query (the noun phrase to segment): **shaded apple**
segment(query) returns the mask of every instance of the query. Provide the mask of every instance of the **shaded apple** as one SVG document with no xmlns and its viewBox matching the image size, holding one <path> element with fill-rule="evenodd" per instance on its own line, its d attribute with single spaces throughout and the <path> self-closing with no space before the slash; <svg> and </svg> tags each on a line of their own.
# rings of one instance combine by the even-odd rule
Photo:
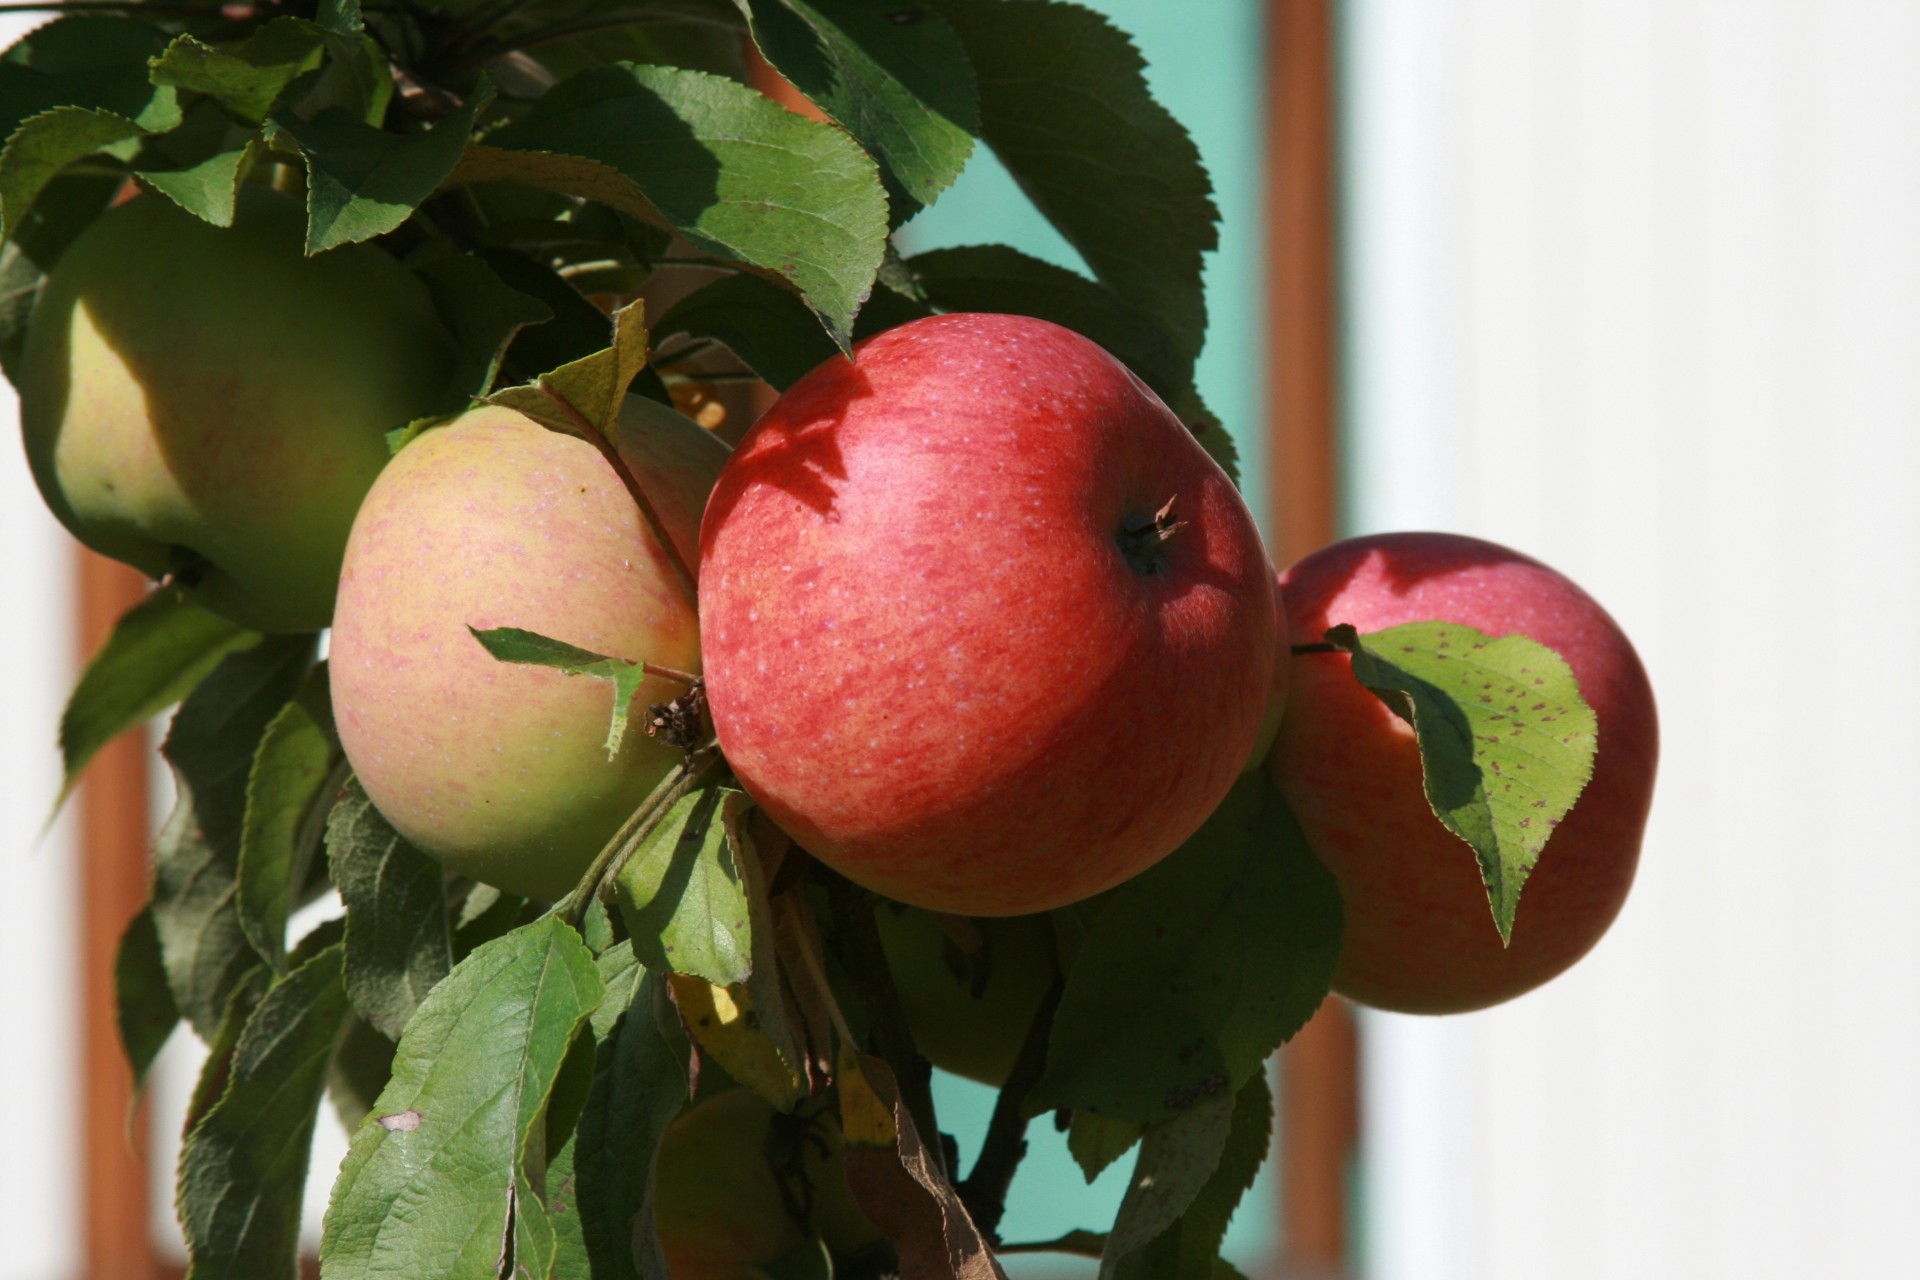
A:
<svg viewBox="0 0 1920 1280">
<path fill-rule="evenodd" d="M 857 1252 L 880 1237 L 856 1205 L 846 1178 L 844 1144 L 831 1111 L 816 1108 L 785 1116 L 749 1088 L 733 1087 L 702 1098 L 667 1127 L 658 1152 L 653 1203 L 655 1228 L 673 1280 L 745 1280 L 819 1238 L 840 1254 Z"/>
<path fill-rule="evenodd" d="M 876 921 L 893 983 L 917 1049 L 936 1067 L 998 1088 L 1006 1082 L 1037 1012 L 1059 970 L 1051 930 L 1044 915 L 971 920 L 963 927 L 979 935 L 972 950 L 957 944 L 937 917 L 925 911 L 883 901 L 875 906 Z"/>
<path fill-rule="evenodd" d="M 457 872 L 508 890 L 551 900 L 568 891 L 606 840 L 681 756 L 640 731 L 645 707 L 685 692 L 665 679 L 648 678 L 635 701 L 634 720 L 615 759 L 604 750 L 613 698 L 610 683 L 549 668 L 498 663 L 467 629 L 522 628 L 602 654 L 690 671 L 699 665 L 698 630 L 693 604 L 631 495 L 599 449 L 502 407 L 481 407 L 419 437 L 396 456 L 368 495 L 347 546 L 331 647 L 331 690 L 343 749 L 373 803 L 404 836 Z M 681 433 L 656 430 L 630 413 L 621 426 L 620 449 L 690 564 L 700 506 L 725 456 L 725 447 L 689 423 Z"/>
<path fill-rule="evenodd" d="M 1566 970 L 1595 944 L 1615 918 L 1632 884 L 1651 798 L 1658 753 L 1657 717 L 1649 682 L 1630 641 L 1600 605 L 1567 578 L 1524 555 L 1481 540 L 1442 533 L 1396 533 L 1343 541 L 1305 558 L 1282 573 L 1280 583 L 1295 642 L 1316 640 L 1337 622 L 1351 624 L 1362 634 L 1414 621 L 1438 620 L 1471 626 L 1493 636 L 1523 634 L 1558 652 L 1568 662 L 1599 725 L 1593 778 L 1546 844 L 1521 894 L 1510 946 L 1503 949 L 1474 852 L 1442 826 L 1425 799 L 1417 744 L 1409 726 L 1355 680 L 1345 653 L 1308 652 L 1294 656 L 1286 714 L 1268 766 L 1314 850 L 1339 880 L 1347 914 L 1343 950 L 1333 989 L 1363 1004 L 1424 1014 L 1465 1011 L 1511 999 Z"/>
<path fill-rule="evenodd" d="M 299 202 L 259 187 L 247 187 L 232 228 L 216 228 L 158 196 L 144 194 L 104 213 L 74 241 L 50 274 L 30 320 L 19 368 L 23 433 L 34 476 L 53 514 L 84 544 L 157 577 L 171 574 L 195 601 L 244 625 L 271 631 L 318 629 L 329 620 L 344 545 L 356 508 L 389 456 L 384 433 L 439 408 L 454 367 L 454 349 L 420 280 L 381 250 L 360 244 L 304 257 L 305 211 Z"/>
<path fill-rule="evenodd" d="M 1175 416 L 1125 367 L 1084 337 L 1041 320 L 954 313 L 885 331 L 798 381 L 746 434 L 714 490 L 702 527 L 702 624 L 709 699 L 720 742 L 744 787 L 804 846 L 845 876 L 902 902 L 971 917 L 1025 914 L 1083 899 L 1146 869 L 1196 830 L 1231 786 L 1255 743 L 1272 678 L 1277 622 L 1270 571 L 1256 529 L 1234 486 Z"/>
</svg>

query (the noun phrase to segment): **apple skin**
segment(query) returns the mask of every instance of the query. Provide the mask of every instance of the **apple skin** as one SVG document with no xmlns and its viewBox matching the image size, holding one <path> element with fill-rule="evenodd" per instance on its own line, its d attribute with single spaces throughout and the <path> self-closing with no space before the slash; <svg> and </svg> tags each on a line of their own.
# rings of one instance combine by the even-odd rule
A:
<svg viewBox="0 0 1920 1280">
<path fill-rule="evenodd" d="M 1333 990 L 1372 1007 L 1414 1013 L 1451 1013 L 1483 1008 L 1521 995 L 1569 968 L 1599 940 L 1621 908 L 1635 874 L 1658 758 L 1657 714 L 1649 681 L 1632 644 L 1603 608 L 1567 578 L 1528 557 L 1489 542 L 1445 533 L 1395 533 L 1343 541 L 1306 557 L 1280 575 L 1294 640 L 1309 643 L 1340 622 L 1366 633 L 1410 622 L 1433 619 L 1472 626 L 1492 636 L 1523 634 L 1557 651 L 1569 664 L 1598 722 L 1598 751 L 1591 781 L 1548 841 L 1521 894 L 1510 947 L 1502 948 L 1474 852 L 1440 824 L 1424 797 L 1417 745 L 1411 728 L 1354 679 L 1344 653 L 1295 654 L 1287 709 L 1268 767 L 1314 850 L 1339 881 L 1346 911 L 1344 944 Z"/>
<path fill-rule="evenodd" d="M 799 1117 L 782 1117 L 753 1090 L 735 1086 L 702 1098 L 670 1124 L 663 1135 L 655 1169 L 654 1225 L 673 1280 L 748 1280 L 818 1236 L 837 1252 L 855 1252 L 880 1237 L 858 1208 L 846 1179 L 844 1143 L 832 1118 L 816 1118 L 810 1127 Z M 788 1139 L 801 1153 L 797 1168 L 788 1173 L 810 1199 L 805 1224 L 796 1223 L 788 1209 L 774 1161 L 780 1158 L 775 1126 L 788 1126 Z"/>
<path fill-rule="evenodd" d="M 702 630 L 708 696 L 719 741 L 743 786 L 802 845 L 847 878 L 908 904 L 975 917 L 1033 913 L 1086 898 L 1148 868 L 1194 832 L 1233 784 L 1254 744 L 1271 682 L 1278 625 L 1270 573 L 1254 523 L 1230 481 L 1174 416 L 1121 364 L 1084 337 L 1043 321 L 1006 315 L 947 314 L 885 331 L 799 380 L 744 436 L 710 498 L 702 528 Z M 1150 521 L 1169 499 L 1184 526 L 1161 545 L 1159 566 L 1142 573 L 1120 549 L 1123 525 Z"/>
<path fill-rule="evenodd" d="M 259 187 L 248 187 L 230 229 L 215 228 L 156 195 L 142 195 L 104 213 L 78 237 L 56 265 L 30 319 L 20 366 L 21 418 L 31 470 L 50 509 L 82 543 L 160 578 L 177 568 L 177 547 L 206 564 L 181 579 L 194 601 L 243 625 L 266 631 L 314 630 L 328 623 L 346 536 L 360 500 L 389 457 L 384 433 L 441 407 L 456 355 L 422 282 L 395 260 L 371 246 L 345 246 L 312 258 L 303 257 L 304 211 L 298 202 Z"/>
<path fill-rule="evenodd" d="M 877 926 L 895 988 L 916 1047 L 935 1067 L 998 1088 L 1007 1081 L 1033 1020 L 1058 971 L 1051 930 L 1044 915 L 976 920 L 983 946 L 971 957 L 954 944 L 933 914 L 883 901 L 875 907 Z"/>
<path fill-rule="evenodd" d="M 347 546 L 329 657 L 334 714 L 346 756 L 377 809 L 410 841 L 459 874 L 514 892 L 549 900 L 565 895 L 620 824 L 681 756 L 644 733 L 644 708 L 686 692 L 663 678 L 643 682 L 619 755 L 610 762 L 604 747 L 612 705 L 610 683 L 549 668 L 496 662 L 467 630 L 515 626 L 611 656 L 697 670 L 700 646 L 695 611 L 629 493 L 597 448 L 502 407 L 481 407 L 419 437 L 395 456 L 367 496 Z M 701 505 L 726 449 L 690 423 L 680 437 L 622 424 L 619 447 L 690 564 Z"/>
</svg>

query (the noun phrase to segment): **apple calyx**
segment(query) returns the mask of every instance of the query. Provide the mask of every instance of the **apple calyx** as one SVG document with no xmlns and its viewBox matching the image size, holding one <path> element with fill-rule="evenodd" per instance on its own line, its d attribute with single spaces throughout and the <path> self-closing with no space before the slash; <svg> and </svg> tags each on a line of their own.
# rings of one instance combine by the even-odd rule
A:
<svg viewBox="0 0 1920 1280">
<path fill-rule="evenodd" d="M 669 746 L 689 754 L 705 739 L 706 699 L 703 680 L 692 676 L 687 692 L 667 702 L 649 705 L 646 733 Z"/>
<path fill-rule="evenodd" d="M 1135 571 L 1143 576 L 1151 576 L 1161 568 L 1165 555 L 1165 544 L 1186 526 L 1187 522 L 1176 517 L 1173 510 L 1178 495 L 1173 495 L 1148 520 L 1132 515 L 1124 521 L 1117 539 L 1122 553 Z"/>
</svg>

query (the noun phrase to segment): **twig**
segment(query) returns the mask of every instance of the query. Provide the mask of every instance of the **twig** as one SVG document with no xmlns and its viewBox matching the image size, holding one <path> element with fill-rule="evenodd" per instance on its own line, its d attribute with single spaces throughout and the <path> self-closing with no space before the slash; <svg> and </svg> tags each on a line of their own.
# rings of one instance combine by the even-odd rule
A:
<svg viewBox="0 0 1920 1280">
<path fill-rule="evenodd" d="M 957 1187 L 958 1194 L 976 1226 L 991 1243 L 998 1244 L 998 1227 L 1004 1215 L 1008 1189 L 1028 1146 L 1024 1135 L 1030 1119 L 1024 1113 L 1026 1098 L 1043 1074 L 1053 1020 L 1064 989 L 1064 978 L 1056 974 L 1028 1029 L 1014 1065 L 998 1095 L 983 1144 L 970 1173 Z"/>
<path fill-rule="evenodd" d="M 624 861 L 624 855 L 656 828 L 675 803 L 693 787 L 718 756 L 718 752 L 708 748 L 688 756 L 658 783 L 641 805 L 632 813 L 597 855 L 569 895 L 563 915 L 566 922 L 578 930 L 592 901 L 598 894 L 603 883 L 617 873 Z"/>
</svg>

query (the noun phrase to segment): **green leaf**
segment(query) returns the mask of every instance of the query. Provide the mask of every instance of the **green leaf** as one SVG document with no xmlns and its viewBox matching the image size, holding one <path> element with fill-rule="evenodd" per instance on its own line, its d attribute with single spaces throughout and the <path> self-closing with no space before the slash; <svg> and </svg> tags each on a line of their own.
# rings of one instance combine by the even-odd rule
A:
<svg viewBox="0 0 1920 1280">
<path fill-rule="evenodd" d="M 790 113 L 747 87 L 716 76 L 676 68 L 622 64 L 589 70 L 557 86 L 538 101 L 525 117 L 467 151 L 453 182 L 514 181 L 599 201 L 683 235 L 700 251 L 741 264 L 800 292 L 843 347 L 880 265 L 888 231 L 886 199 L 873 160 L 844 132 Z"/>
<path fill-rule="evenodd" d="M 493 1280 L 516 1216 L 546 1212 L 529 1192 L 543 1181 L 546 1110 L 575 1037 L 603 997 L 603 984 L 579 935 L 551 915 L 479 948 L 427 997 L 399 1043 L 391 1079 L 369 1119 L 356 1131 L 332 1193 L 321 1246 L 322 1265 L 330 1280 L 369 1280 L 400 1275 Z"/>
<path fill-rule="evenodd" d="M 223 1004 L 220 1018 L 211 1035 L 206 1038 L 208 1052 L 190 1096 L 182 1127 L 183 1134 L 191 1131 L 217 1103 L 225 1091 L 233 1058 L 246 1023 L 270 984 L 265 965 L 254 964 L 232 988 Z"/>
<path fill-rule="evenodd" d="M 148 1072 L 181 1018 L 168 983 L 150 907 L 145 907 L 129 922 L 118 947 L 115 960 L 116 1020 L 122 1045 L 130 1066 L 136 1091 L 143 1087 Z"/>
<path fill-rule="evenodd" d="M 373 805 L 356 779 L 350 781 L 327 818 L 326 836 L 331 873 L 346 909 L 346 986 L 357 1014 L 392 1040 L 397 1040 L 428 996 L 453 968 L 453 949 L 442 867 L 402 839 Z"/>
<path fill-rule="evenodd" d="M 1230 1128 L 1204 1167 L 1197 1167 L 1184 1157 L 1199 1155 L 1201 1145 L 1197 1140 L 1177 1141 L 1170 1137 L 1150 1156 L 1155 1130 L 1150 1129 L 1113 1231 L 1104 1249 L 1101 1276 L 1117 1280 L 1210 1280 L 1221 1275 L 1238 1275 L 1217 1256 L 1229 1220 L 1269 1154 L 1272 1125 L 1272 1101 L 1264 1072 L 1251 1077 L 1232 1101 Z M 1157 1235 L 1144 1239 L 1141 1230 L 1156 1214 L 1140 1211 L 1162 1198 L 1168 1182 L 1182 1187 L 1184 1204 Z M 1175 1121 L 1157 1128 L 1171 1130 L 1185 1121 Z M 1191 1186 L 1197 1174 L 1201 1185 Z"/>
<path fill-rule="evenodd" d="M 467 144 L 476 115 L 491 99 L 491 91 L 483 89 L 470 96 L 465 104 L 424 133 L 400 135 L 374 128 L 342 108 L 330 107 L 307 120 L 286 109 L 273 115 L 274 126 L 297 144 L 308 169 L 308 228 L 305 251 L 313 255 L 338 245 L 367 240 L 398 228 L 451 175 Z"/>
<path fill-rule="evenodd" d="M 665 1275 L 665 1262 L 651 1224 L 652 1173 L 662 1135 L 689 1098 L 689 1043 L 660 973 L 631 969 L 631 1000 L 616 1002 L 614 986 L 596 1019 L 603 1020 L 609 1006 L 617 1016 L 600 1031 L 595 1076 L 570 1154 L 579 1230 L 597 1280 L 634 1280 Z"/>
<path fill-rule="evenodd" d="M 1175 1225 L 1209 1180 L 1227 1144 L 1235 1110 L 1235 1095 L 1223 1092 L 1206 1098 L 1180 1116 L 1147 1126 L 1132 1175 L 1103 1254 L 1101 1277 L 1108 1280 L 1115 1274 L 1117 1262 Z"/>
<path fill-rule="evenodd" d="M 504 282 L 486 261 L 475 255 L 447 253 L 415 268 L 432 293 L 435 308 L 453 338 L 460 357 L 451 384 L 460 397 L 483 397 L 492 390 L 507 348 L 524 326 L 541 324 L 554 318 L 551 309 L 543 302 Z"/>
<path fill-rule="evenodd" d="M 350 1017 L 328 1070 L 327 1092 L 342 1125 L 349 1134 L 363 1123 L 390 1078 L 395 1051 L 395 1042 L 359 1017 Z"/>
<path fill-rule="evenodd" d="M 324 27 L 297 17 L 277 17 L 250 33 L 242 42 L 222 47 L 212 46 L 189 34 L 178 36 L 151 65 L 151 82 L 208 96 L 237 119 L 255 125 L 263 121 L 287 86 L 304 72 L 316 67 L 329 34 Z"/>
<path fill-rule="evenodd" d="M 613 687 L 613 705 L 606 747 L 610 759 L 617 756 L 626 731 L 632 702 L 648 674 L 646 664 L 605 656 L 523 629 L 506 627 L 482 631 L 469 626 L 468 630 L 495 660 L 509 663 L 549 667 L 570 675 L 584 675 L 609 681 Z"/>
<path fill-rule="evenodd" d="M 1206 312 L 1201 277 L 1202 253 L 1216 248 L 1218 215 L 1198 149 L 1184 129 L 1149 93 L 1142 58 L 1129 37 L 1096 12 L 1073 4 L 969 0 L 940 0 L 939 7 L 960 34 L 976 76 L 983 137 L 1033 202 L 1082 256 L 1097 277 L 1143 314 L 1158 317 L 1167 335 L 1189 360 L 1197 355 L 1205 338 Z"/>
<path fill-rule="evenodd" d="M 32 31 L 0 55 L 0 137 L 10 136 L 28 119 L 55 107 L 73 106 L 103 110 L 158 131 L 173 127 L 181 118 L 174 90 L 150 82 L 147 62 L 165 48 L 168 36 L 148 23 L 127 18 L 100 16 L 65 16 Z"/>
<path fill-rule="evenodd" d="M 1493 638 L 1469 626 L 1420 621 L 1361 636 L 1344 624 L 1328 630 L 1326 640 L 1351 655 L 1353 675 L 1416 729 L 1427 798 L 1442 823 L 1477 854 L 1502 942 L 1509 941 L 1522 888 L 1552 832 L 1572 808 L 1591 776 L 1597 744 L 1597 721 L 1566 662 L 1554 651 L 1523 635 Z"/>
<path fill-rule="evenodd" d="M 360 34 L 363 28 L 361 0 L 319 0 L 316 9 L 316 22 L 330 32 L 340 36 L 354 36 Z"/>
<path fill-rule="evenodd" d="M 727 830 L 749 807 L 744 792 L 712 785 L 685 794 L 624 863 L 615 880 L 616 896 L 636 954 L 649 969 L 694 975 L 721 987 L 743 982 L 753 973 L 753 923 L 745 871 Z"/>
<path fill-rule="evenodd" d="M 255 138 L 243 146 L 215 154 L 195 163 L 175 168 L 163 168 L 144 164 L 137 170 L 141 180 L 188 212 L 215 226 L 232 226 L 240 185 L 245 174 L 260 152 L 261 144 Z"/>
<path fill-rule="evenodd" d="M 123 615 L 86 668 L 70 696 L 60 723 L 59 738 L 65 774 L 56 808 L 64 802 L 85 766 L 102 747 L 129 729 L 145 723 L 189 694 L 228 654 L 258 642 L 258 634 L 237 626 L 167 590 L 153 593 Z"/>
<path fill-rule="evenodd" d="M 880 163 L 897 226 L 953 183 L 970 156 L 981 121 L 965 50 L 951 27 L 935 11 L 915 9 L 913 21 L 899 21 L 898 10 L 863 0 L 756 0 L 750 6 L 752 36 L 769 61 L 807 97 L 843 127 Z"/>
<path fill-rule="evenodd" d="M 618 426 L 630 386 L 647 364 L 650 348 L 643 303 L 636 302 L 615 311 L 613 345 L 540 376 L 534 385 L 507 388 L 488 397 L 487 402 L 516 410 L 565 433 L 578 435 L 584 430 L 597 431 L 608 440 L 618 440 Z"/>
<path fill-rule="evenodd" d="M 133 151 L 124 144 L 145 138 L 149 131 L 140 124 L 110 112 L 63 105 L 28 119 L 9 137 L 0 158 L 0 236 L 18 224 L 48 184 L 68 165 L 104 150 L 114 149 L 124 157 Z"/>
<path fill-rule="evenodd" d="M 1098 911 L 1070 966 L 1051 1035 L 1046 1073 L 1029 1100 L 1034 1110 L 1067 1106 L 1144 1124 L 1171 1118 L 1214 1096 L 1236 1090 L 1313 1014 L 1329 987 L 1340 949 L 1341 907 L 1336 883 L 1309 851 L 1278 791 L 1262 771 L 1242 779 L 1195 836 L 1156 866 L 1097 900 Z"/>
<path fill-rule="evenodd" d="M 341 947 L 326 947 L 269 990 L 247 1020 L 227 1070 L 227 1084 L 218 1101 L 187 1134 L 182 1151 L 176 1202 L 191 1261 L 188 1274 L 195 1280 L 271 1280 L 297 1277 L 301 1206 L 315 1120 L 330 1061 L 349 1011 L 343 984 Z"/>
<path fill-rule="evenodd" d="M 1143 1128 L 1139 1124 L 1084 1111 L 1075 1111 L 1068 1132 L 1068 1149 L 1090 1185 L 1103 1171 L 1141 1139 Z"/>
<path fill-rule="evenodd" d="M 545 305 L 552 319 L 529 323 L 511 338 L 501 368 L 501 376 L 513 382 L 530 382 L 551 371 L 609 347 L 613 336 L 611 319 L 548 265 L 513 249 L 482 248 L 478 255 L 505 285 Z"/>
<path fill-rule="evenodd" d="M 156 842 L 152 913 L 172 991 L 183 1015 L 204 1038 L 214 1035 L 235 985 L 262 960 L 249 941 L 238 911 L 237 876 L 252 759 L 269 723 L 298 690 L 313 662 L 313 635 L 271 637 L 229 656 L 191 692 L 177 713 L 161 751 L 174 770 L 178 800 Z"/>
<path fill-rule="evenodd" d="M 759 277 L 733 273 L 702 287 L 671 306 L 654 327 L 659 341 L 678 334 L 714 339 L 722 343 L 771 386 L 783 391 L 818 365 L 840 353 L 834 343 L 811 321 L 804 305 L 795 296 Z"/>
<path fill-rule="evenodd" d="M 334 775 L 341 758 L 333 730 L 325 663 L 314 666 L 297 695 L 282 707 L 266 728 L 250 768 L 236 877 L 240 923 L 253 947 L 278 972 L 284 972 L 287 923 L 321 840 L 330 800 L 329 781 L 337 789 L 340 779 Z"/>
</svg>

